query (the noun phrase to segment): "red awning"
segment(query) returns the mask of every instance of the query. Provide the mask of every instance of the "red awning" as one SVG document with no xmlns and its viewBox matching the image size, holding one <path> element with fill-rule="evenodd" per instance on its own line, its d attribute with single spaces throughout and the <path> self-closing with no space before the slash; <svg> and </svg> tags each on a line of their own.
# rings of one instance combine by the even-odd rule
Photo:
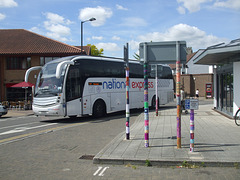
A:
<svg viewBox="0 0 240 180">
<path fill-rule="evenodd" d="M 17 83 L 7 83 L 5 84 L 7 88 L 9 88 Z"/>
<path fill-rule="evenodd" d="M 35 85 L 29 82 L 24 82 L 26 81 L 19 83 L 18 83 L 14 85 L 10 86 L 13 87 L 20 87 L 22 88 L 27 87 L 31 87 Z"/>
</svg>

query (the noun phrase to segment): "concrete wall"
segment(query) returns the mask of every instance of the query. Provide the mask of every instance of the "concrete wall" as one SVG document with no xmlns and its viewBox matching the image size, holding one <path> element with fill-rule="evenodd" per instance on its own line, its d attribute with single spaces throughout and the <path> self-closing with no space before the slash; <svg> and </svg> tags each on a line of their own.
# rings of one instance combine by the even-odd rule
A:
<svg viewBox="0 0 240 180">
<path fill-rule="evenodd" d="M 187 73 L 190 74 L 196 74 L 211 73 L 208 71 L 211 71 L 212 66 L 206 65 L 193 64 L 193 61 L 189 61 L 187 64 L 188 66 Z"/>
<path fill-rule="evenodd" d="M 234 86 L 233 95 L 234 93 L 233 102 L 234 100 L 233 109 L 233 115 L 234 117 L 235 113 L 240 106 L 240 95 L 239 91 L 240 87 L 240 62 L 234 62 L 233 65 L 233 88 Z"/>
</svg>

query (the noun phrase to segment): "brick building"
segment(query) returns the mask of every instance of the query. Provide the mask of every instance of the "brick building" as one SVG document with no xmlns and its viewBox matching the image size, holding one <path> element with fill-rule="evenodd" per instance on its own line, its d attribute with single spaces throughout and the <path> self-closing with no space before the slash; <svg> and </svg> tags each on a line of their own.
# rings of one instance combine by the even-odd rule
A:
<svg viewBox="0 0 240 180">
<path fill-rule="evenodd" d="M 25 81 L 24 80 L 25 73 L 28 68 L 35 66 L 41 66 L 50 61 L 57 58 L 67 56 L 81 54 L 81 48 L 68 45 L 37 34 L 23 29 L 1 29 L 0 32 L 0 96 L 0 101 L 7 101 L 24 100 L 24 89 L 20 88 L 11 88 L 12 85 Z M 36 78 L 38 73 L 37 71 L 31 74 L 29 78 L 29 82 L 35 84 Z M 90 54 L 90 47 L 84 46 L 83 54 Z M 32 91 L 29 89 L 29 93 Z"/>
<path fill-rule="evenodd" d="M 188 48 L 186 64 L 183 68 L 181 64 L 181 88 L 184 92 L 185 93 L 185 97 L 195 97 L 195 93 L 198 88 L 199 92 L 199 96 L 201 97 L 212 98 L 213 96 L 213 92 L 212 90 L 211 95 L 207 94 L 206 89 L 206 85 L 209 84 L 213 85 L 213 66 L 211 65 L 204 65 L 194 64 L 193 61 L 205 50 L 197 50 L 199 51 L 193 53 L 191 49 L 192 48 Z M 175 77 L 176 65 L 174 64 L 170 64 L 171 69 L 172 68 L 174 76 L 174 87 L 176 84 L 176 75 Z"/>
</svg>

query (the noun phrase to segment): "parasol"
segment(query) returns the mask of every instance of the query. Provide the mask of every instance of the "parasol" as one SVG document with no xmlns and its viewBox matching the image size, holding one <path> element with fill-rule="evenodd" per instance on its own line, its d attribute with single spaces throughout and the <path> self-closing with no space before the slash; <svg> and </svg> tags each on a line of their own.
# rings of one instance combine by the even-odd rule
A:
<svg viewBox="0 0 240 180">
<path fill-rule="evenodd" d="M 24 82 L 26 81 L 22 82 L 21 82 L 11 86 L 12 87 L 26 88 L 34 86 L 35 85 L 29 82 Z"/>
<path fill-rule="evenodd" d="M 11 86 L 11 87 L 16 88 L 24 88 L 25 90 L 25 104 L 27 101 L 27 93 L 26 89 L 30 87 L 33 87 L 35 85 L 29 82 L 24 82 L 26 81 L 22 82 L 21 82 Z"/>
</svg>

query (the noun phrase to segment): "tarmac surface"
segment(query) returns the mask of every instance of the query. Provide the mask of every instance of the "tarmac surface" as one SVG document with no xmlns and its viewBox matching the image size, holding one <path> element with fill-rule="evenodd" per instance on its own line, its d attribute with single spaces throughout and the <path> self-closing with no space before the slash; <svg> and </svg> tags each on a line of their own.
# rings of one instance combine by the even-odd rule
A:
<svg viewBox="0 0 240 180">
<path fill-rule="evenodd" d="M 140 114 L 133 125 L 130 124 L 130 140 L 126 140 L 124 131 L 117 136 L 96 155 L 93 159 L 93 164 L 125 164 L 146 165 L 147 162 L 151 165 L 164 166 L 170 166 L 181 165 L 185 162 L 192 164 L 217 167 L 222 166 L 239 167 L 240 163 L 240 127 L 235 125 L 234 120 L 226 117 L 213 110 L 213 104 L 207 104 L 205 105 L 199 105 L 199 109 L 194 112 L 194 124 L 195 128 L 194 133 L 194 152 L 190 152 L 190 115 L 183 113 L 181 117 L 181 148 L 177 150 L 177 139 L 176 135 L 177 131 L 176 126 L 176 106 L 167 106 L 159 109 L 159 116 L 155 116 L 155 111 L 149 112 L 149 147 L 144 147 L 144 113 Z M 7 111 L 9 112 L 1 118 L 19 117 L 22 116 L 29 116 L 33 115 L 32 110 L 20 110 L 15 109 Z"/>
<path fill-rule="evenodd" d="M 93 158 L 93 163 L 98 164 L 125 164 L 146 165 L 147 162 L 149 165 L 168 166 L 182 165 L 183 163 L 194 164 L 202 166 L 225 167 L 238 167 L 240 164 L 240 127 L 236 126 L 234 120 L 226 117 L 213 110 L 213 104 L 208 104 L 206 105 L 199 105 L 199 109 L 194 111 L 194 123 L 195 127 L 194 136 L 194 152 L 190 152 L 190 115 L 183 113 L 181 117 L 181 148 L 177 150 L 177 140 L 176 135 L 177 131 L 176 126 L 176 106 L 171 106 L 160 109 L 159 116 L 156 116 L 154 111 L 149 113 L 149 147 L 145 147 L 144 134 L 144 114 L 142 113 L 130 128 L 130 140 L 125 139 L 126 135 L 125 132 L 121 133 L 116 137 L 103 149 Z"/>
</svg>

